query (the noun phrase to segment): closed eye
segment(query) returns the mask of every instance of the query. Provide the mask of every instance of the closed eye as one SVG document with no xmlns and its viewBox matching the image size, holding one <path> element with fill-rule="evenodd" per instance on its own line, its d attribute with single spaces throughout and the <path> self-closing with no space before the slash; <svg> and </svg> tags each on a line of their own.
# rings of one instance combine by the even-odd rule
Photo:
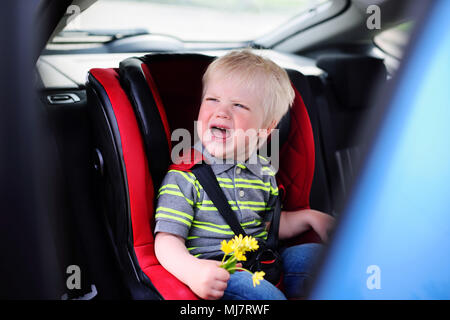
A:
<svg viewBox="0 0 450 320">
<path fill-rule="evenodd" d="M 219 100 L 216 98 L 210 97 L 206 97 L 205 100 L 208 101 L 218 102 Z"/>
<path fill-rule="evenodd" d="M 234 106 L 240 108 L 242 108 L 248 110 L 250 109 L 246 106 L 238 103 L 235 103 Z"/>
</svg>

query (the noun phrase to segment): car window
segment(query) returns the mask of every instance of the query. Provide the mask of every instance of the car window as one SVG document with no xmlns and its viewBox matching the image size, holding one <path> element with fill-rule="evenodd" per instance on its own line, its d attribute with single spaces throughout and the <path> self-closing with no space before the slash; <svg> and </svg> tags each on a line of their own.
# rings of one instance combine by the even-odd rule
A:
<svg viewBox="0 0 450 320">
<path fill-rule="evenodd" d="M 398 59 L 402 58 L 404 50 L 409 40 L 410 35 L 414 26 L 414 21 L 409 21 L 386 30 L 377 35 L 374 39 L 375 44 L 383 51 L 393 57 Z"/>
<path fill-rule="evenodd" d="M 136 0 L 132 1 L 118 0 L 99 0 L 86 10 L 80 13 L 73 7 L 73 15 L 67 18 L 69 22 L 63 31 L 67 33 L 76 30 L 133 30 L 146 31 L 150 33 L 170 35 L 185 41 L 249 41 L 266 34 L 295 16 L 312 12 L 319 6 L 331 5 L 334 0 L 225 0 L 221 1 L 199 0 Z M 107 42 L 109 38 L 101 38 L 97 33 L 95 41 L 102 42 Z M 53 40 L 57 43 L 67 42 L 68 36 L 65 40 L 60 37 Z"/>
</svg>

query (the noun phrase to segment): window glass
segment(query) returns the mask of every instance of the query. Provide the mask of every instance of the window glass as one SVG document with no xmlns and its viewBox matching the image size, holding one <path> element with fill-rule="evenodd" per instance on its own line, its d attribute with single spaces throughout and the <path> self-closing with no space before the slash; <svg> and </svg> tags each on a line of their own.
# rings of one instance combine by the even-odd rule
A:
<svg viewBox="0 0 450 320">
<path fill-rule="evenodd" d="M 223 0 L 219 1 L 203 0 L 136 0 L 132 1 L 116 0 L 99 0 L 85 11 L 73 18 L 68 19 L 69 22 L 65 28 L 67 40 L 67 31 L 82 30 L 128 30 L 135 29 L 145 30 L 150 33 L 170 35 L 185 41 L 246 41 L 255 39 L 276 28 L 295 16 L 306 13 L 320 5 L 333 2 L 330 0 Z M 107 42 L 107 38 L 102 38 L 97 35 L 96 42 Z M 64 41 L 60 38 L 54 38 L 54 42 Z"/>
</svg>

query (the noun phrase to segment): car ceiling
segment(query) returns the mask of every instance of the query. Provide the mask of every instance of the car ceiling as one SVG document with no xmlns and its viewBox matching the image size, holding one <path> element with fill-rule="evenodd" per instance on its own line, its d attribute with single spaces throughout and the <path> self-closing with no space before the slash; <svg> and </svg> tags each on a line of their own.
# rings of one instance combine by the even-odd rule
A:
<svg viewBox="0 0 450 320">
<path fill-rule="evenodd" d="M 270 47 L 276 50 L 284 52 L 299 53 L 314 50 L 319 48 L 348 43 L 367 43 L 372 41 L 373 37 L 382 31 L 407 20 L 413 15 L 414 3 L 418 0 L 351 0 L 343 13 L 336 16 L 335 17 L 299 33 L 293 33 L 293 35 L 274 45 L 269 42 L 261 43 L 263 46 Z M 367 18 L 371 15 L 366 12 L 368 6 L 374 4 L 380 7 L 381 29 L 370 30 L 366 26 Z"/>
</svg>

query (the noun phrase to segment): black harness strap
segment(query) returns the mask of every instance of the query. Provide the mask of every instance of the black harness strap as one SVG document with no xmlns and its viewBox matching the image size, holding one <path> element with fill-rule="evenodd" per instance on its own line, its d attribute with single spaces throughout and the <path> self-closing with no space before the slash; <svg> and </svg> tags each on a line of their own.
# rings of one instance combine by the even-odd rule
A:
<svg viewBox="0 0 450 320">
<path fill-rule="evenodd" d="M 218 182 L 214 174 L 210 165 L 198 165 L 191 171 L 197 178 L 200 183 L 220 213 L 236 235 L 242 234 L 244 237 L 246 234 L 242 227 L 239 223 L 224 194 L 220 187 Z"/>
<path fill-rule="evenodd" d="M 214 174 L 210 165 L 202 164 L 203 165 L 198 165 L 193 168 L 192 172 L 196 177 L 220 213 L 236 235 L 242 234 L 244 237 L 246 234 L 235 215 L 234 211 L 231 208 Z M 278 234 L 281 211 L 281 190 L 277 201 L 276 202 L 266 243 L 266 247 L 273 249 L 276 249 L 278 242 Z"/>
</svg>

